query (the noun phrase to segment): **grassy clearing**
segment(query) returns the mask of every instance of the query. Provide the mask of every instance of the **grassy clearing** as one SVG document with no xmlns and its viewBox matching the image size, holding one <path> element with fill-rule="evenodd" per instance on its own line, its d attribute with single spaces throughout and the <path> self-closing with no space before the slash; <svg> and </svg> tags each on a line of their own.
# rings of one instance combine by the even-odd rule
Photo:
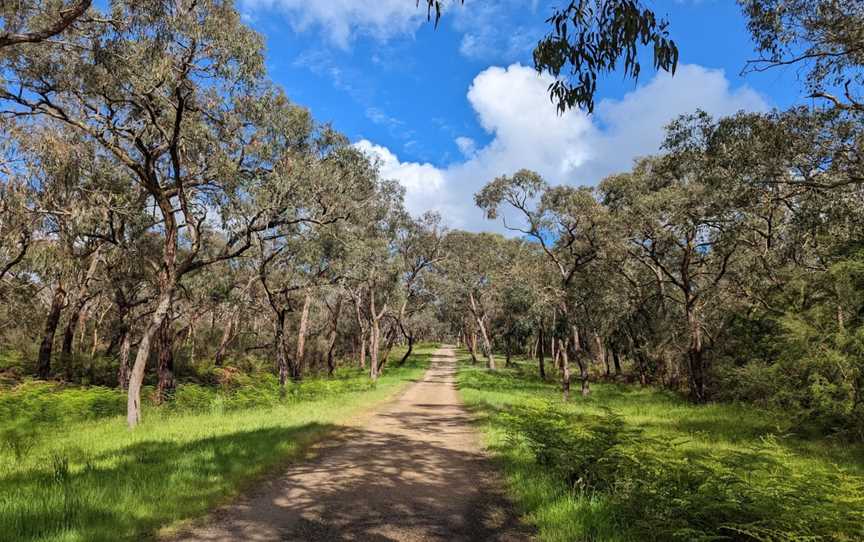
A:
<svg viewBox="0 0 864 542">
<path fill-rule="evenodd" d="M 557 383 L 539 381 L 533 363 L 491 373 L 462 361 L 457 383 L 467 406 L 478 414 L 488 447 L 503 467 L 512 495 L 539 530 L 541 541 L 731 540 L 735 541 L 864 540 L 864 446 L 794 435 L 794 420 L 760 411 L 751 406 L 720 404 L 696 407 L 665 391 L 612 384 L 594 384 L 589 398 L 574 397 L 568 406 L 561 405 Z"/>
<path fill-rule="evenodd" d="M 65 391 L 53 397 L 42 392 L 22 403 L 19 415 L 37 425 L 23 437 L 20 428 L 9 430 L 0 455 L 0 539 L 20 541 L 102 542 L 151 538 L 164 526 L 200 515 L 234 495 L 262 475 L 301 454 L 312 442 L 322 439 L 348 417 L 390 397 L 421 375 L 434 348 L 429 345 L 419 348 L 404 368 L 390 366 L 375 386 L 366 386 L 366 374 L 345 370 L 336 381 L 310 380 L 284 402 L 273 400 L 274 406 L 226 409 L 226 399 L 192 401 L 192 413 L 153 408 L 145 412 L 145 423 L 135 431 L 126 430 L 124 418 L 91 416 L 88 402 L 83 415 L 61 417 L 62 425 L 49 422 L 51 414 L 63 411 L 64 398 L 74 402 L 80 413 L 83 391 Z M 109 397 L 106 408 L 111 408 L 110 391 L 100 390 L 99 395 Z M 41 416 L 28 410 L 46 408 Z M 196 389 L 196 397 L 205 393 Z"/>
</svg>

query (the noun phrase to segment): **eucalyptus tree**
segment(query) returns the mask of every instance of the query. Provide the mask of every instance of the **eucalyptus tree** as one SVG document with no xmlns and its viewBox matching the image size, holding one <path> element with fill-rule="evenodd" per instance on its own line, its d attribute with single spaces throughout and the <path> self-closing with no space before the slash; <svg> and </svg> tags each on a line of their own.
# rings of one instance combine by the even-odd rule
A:
<svg viewBox="0 0 864 542">
<path fill-rule="evenodd" d="M 54 339 L 63 311 L 68 308 L 68 316 L 62 343 L 62 358 L 69 377 L 74 339 L 86 305 L 98 295 L 99 272 L 111 225 L 108 211 L 113 205 L 111 166 L 99 158 L 94 146 L 69 129 L 51 129 L 40 122 L 26 130 L 17 130 L 15 147 L 19 152 L 17 162 L 9 172 L 12 177 L 5 186 L 10 198 L 4 206 L 8 212 L 17 204 L 17 213 L 5 213 L 18 218 L 18 234 L 17 253 L 6 266 L 7 271 L 16 260 L 20 262 L 30 244 L 41 245 L 31 262 L 30 274 L 43 285 L 51 285 L 53 289 L 37 361 L 37 373 L 42 379 L 50 375 Z M 18 193 L 17 177 L 26 177 L 28 185 L 26 194 Z"/>
<path fill-rule="evenodd" d="M 404 189 L 395 181 L 385 180 L 380 182 L 377 192 L 353 224 L 352 235 L 346 253 L 348 272 L 345 285 L 351 295 L 361 339 L 360 352 L 362 366 L 368 348 L 370 378 L 376 381 L 387 359 L 381 353 L 381 333 L 385 318 L 395 320 L 392 311 L 393 306 L 400 306 L 403 291 L 401 287 L 401 270 L 398 258 L 400 233 L 410 218 L 403 205 Z M 389 354 L 389 349 L 399 330 L 397 321 L 393 321 L 386 331 L 384 352 Z M 366 338 L 365 345 L 363 339 L 364 334 Z"/>
<path fill-rule="evenodd" d="M 444 243 L 446 257 L 441 264 L 442 270 L 452 283 L 457 296 L 479 332 L 482 342 L 482 348 L 488 369 L 496 369 L 493 347 L 493 339 L 490 326 L 499 302 L 498 282 L 496 276 L 508 264 L 503 247 L 506 242 L 505 238 L 497 234 L 485 233 L 476 234 L 462 231 L 452 231 L 445 236 Z"/>
<path fill-rule="evenodd" d="M 121 164 L 156 207 L 163 242 L 161 258 L 146 263 L 158 271 L 158 292 L 153 311 L 138 348 L 129 384 L 128 421 L 131 427 L 140 421 L 140 389 L 151 344 L 170 308 L 174 296 L 184 276 L 206 266 L 240 256 L 252 246 L 255 234 L 303 219 L 295 193 L 311 160 L 308 151 L 315 131 L 308 113 L 290 103 L 282 93 L 263 80 L 262 38 L 244 25 L 232 5 L 220 2 L 164 2 L 154 0 L 142 2 L 117 1 L 111 4 L 112 25 L 83 21 L 65 34 L 65 39 L 49 47 L 29 48 L 7 66 L 7 82 L 17 90 L 0 89 L 0 96 L 8 105 L 6 114 L 38 116 L 73 127 Z"/>
<path fill-rule="evenodd" d="M 289 350 L 289 341 L 286 331 L 287 319 L 289 315 L 300 310 L 308 316 L 310 295 L 309 290 L 328 274 L 328 262 L 317 254 L 314 240 L 315 232 L 306 230 L 306 232 L 297 232 L 289 238 L 280 239 L 278 243 L 265 243 L 263 238 L 259 241 L 256 253 L 256 263 L 258 278 L 264 294 L 264 299 L 271 312 L 274 329 L 273 349 L 276 355 L 276 368 L 280 385 L 283 389 L 288 378 L 298 382 L 303 377 L 302 358 L 302 338 L 295 343 L 299 355 L 292 355 Z M 298 327 L 298 334 L 302 336 L 305 332 L 302 317 Z"/>
<path fill-rule="evenodd" d="M 2 286 L 4 279 L 24 258 L 33 241 L 34 234 L 38 228 L 39 216 L 36 212 L 34 200 L 38 191 L 29 181 L 28 168 L 31 158 L 28 154 L 28 150 L 19 137 L 24 135 L 13 123 L 0 119 L 0 128 L 6 135 L 0 142 L 0 295 L 2 295 Z"/>
<path fill-rule="evenodd" d="M 218 346 L 213 357 L 215 367 L 221 367 L 224 363 L 229 350 L 238 340 L 243 330 L 241 322 L 255 312 L 255 306 L 254 293 L 259 277 L 247 262 L 235 260 L 222 265 L 222 276 L 228 279 L 219 292 L 213 292 L 214 296 L 209 299 L 209 308 L 213 313 L 213 322 L 220 320 L 222 325 Z M 190 328 L 190 337 L 194 330 L 194 324 Z"/>
<path fill-rule="evenodd" d="M 427 285 L 427 277 L 434 267 L 444 256 L 442 241 L 444 233 L 439 214 L 426 213 L 417 219 L 407 219 L 397 233 L 398 238 L 396 247 L 401 274 L 402 299 L 398 310 L 394 315 L 399 330 L 407 342 L 407 348 L 399 363 L 403 364 L 412 353 L 418 330 L 417 326 L 424 320 L 423 315 L 426 308 L 434 299 L 434 294 Z"/>
<path fill-rule="evenodd" d="M 616 71 L 622 66 L 625 77 L 637 79 L 641 72 L 640 49 L 648 46 L 653 52 L 653 68 L 675 73 L 679 55 L 677 46 L 670 36 L 667 21 L 657 16 L 648 3 L 640 0 L 571 0 L 552 11 L 546 22 L 550 28 L 548 34 L 538 42 L 533 51 L 534 64 L 538 72 L 548 72 L 555 78 L 549 87 L 550 98 L 561 113 L 573 106 L 593 111 L 598 76 Z M 436 26 L 442 14 L 443 0 L 423 0 L 429 19 L 434 12 Z"/>
<path fill-rule="evenodd" d="M 806 73 L 805 85 L 812 97 L 823 98 L 839 109 L 864 112 L 864 102 L 860 93 L 864 78 L 864 37 L 861 30 L 864 25 L 864 3 L 860 0 L 738 0 L 748 21 L 748 27 L 759 55 L 757 59 L 748 62 L 745 71 L 763 71 L 778 67 L 794 65 Z"/>
<path fill-rule="evenodd" d="M 505 366 L 511 366 L 514 352 L 524 350 L 524 346 L 533 330 L 532 310 L 537 294 L 537 287 L 542 293 L 542 287 L 532 279 L 537 276 L 537 262 L 541 256 L 530 244 L 518 239 L 511 239 L 501 245 L 503 261 L 507 262 L 496 274 L 496 288 L 499 292 L 500 308 L 493 323 L 504 343 Z"/>
<path fill-rule="evenodd" d="M 42 42 L 62 33 L 76 21 L 83 16 L 92 4 L 92 0 L 73 0 L 69 2 L 34 0 L 20 0 L 13 2 L 3 2 L 0 6 L 0 49 L 22 44 L 30 44 Z"/>
<path fill-rule="evenodd" d="M 528 261 L 522 263 L 529 272 L 525 276 L 526 283 L 532 290 L 533 294 L 527 317 L 533 326 L 536 339 L 535 353 L 538 361 L 538 374 L 540 378 L 545 380 L 547 376 L 546 372 L 545 359 L 548 354 L 555 359 L 555 325 L 557 321 L 554 315 L 561 305 L 560 290 L 557 286 L 558 282 L 558 271 L 552 267 L 545 254 L 537 253 Z M 540 249 L 534 249 L 535 254 Z"/>
<path fill-rule="evenodd" d="M 475 197 L 475 201 L 489 219 L 496 219 L 506 206 L 517 213 L 523 225 L 504 223 L 505 227 L 534 239 L 540 246 L 551 264 L 558 271 L 562 315 L 569 329 L 567 334 L 559 340 L 562 349 L 571 348 L 579 365 L 583 396 L 590 393 L 588 367 L 581 348 L 580 327 L 584 325 L 578 318 L 578 298 L 574 296 L 574 281 L 579 274 L 591 272 L 591 265 L 602 256 L 609 230 L 609 218 L 604 207 L 599 203 L 590 188 L 565 186 L 550 187 L 538 174 L 522 169 L 512 176 L 501 176 L 488 183 Z M 562 363 L 562 389 L 565 400 L 569 397 L 570 377 L 568 363 Z"/>
<path fill-rule="evenodd" d="M 302 361 L 305 337 L 305 326 L 314 289 L 323 284 L 330 284 L 342 281 L 346 272 L 343 262 L 353 240 L 349 236 L 352 230 L 351 225 L 366 216 L 366 209 L 379 189 L 376 171 L 363 155 L 334 134 L 326 130 L 320 146 L 313 154 L 314 161 L 307 164 L 292 190 L 296 206 L 296 218 L 257 235 L 256 268 L 267 304 L 273 312 L 275 331 L 274 345 L 280 382 L 284 386 L 289 369 L 293 380 L 302 378 Z M 285 326 L 287 315 L 299 309 L 301 313 L 295 355 L 290 357 L 286 348 Z M 303 304 L 298 306 L 297 295 L 302 292 Z"/>
<path fill-rule="evenodd" d="M 731 276 L 740 272 L 743 261 L 740 237 L 743 214 L 730 203 L 727 192 L 704 181 L 702 162 L 695 156 L 671 155 L 661 158 L 644 160 L 635 167 L 633 172 L 610 177 L 601 183 L 601 191 L 611 203 L 612 214 L 616 221 L 626 227 L 625 234 L 631 257 L 655 274 L 666 298 L 680 307 L 688 339 L 686 350 L 689 387 L 692 399 L 697 402 L 707 401 L 705 347 L 707 334 L 709 341 L 719 324 L 716 320 L 717 311 L 734 299 L 728 286 Z"/>
</svg>

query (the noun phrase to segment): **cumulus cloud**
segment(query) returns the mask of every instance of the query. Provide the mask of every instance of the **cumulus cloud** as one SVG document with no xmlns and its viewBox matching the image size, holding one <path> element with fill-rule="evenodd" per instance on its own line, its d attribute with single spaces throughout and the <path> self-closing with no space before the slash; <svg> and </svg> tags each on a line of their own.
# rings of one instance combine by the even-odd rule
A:
<svg viewBox="0 0 864 542">
<path fill-rule="evenodd" d="M 493 137 L 487 145 L 477 149 L 467 138 L 457 144 L 465 156 L 464 160 L 441 169 L 429 163 L 402 162 L 388 149 L 365 140 L 356 145 L 381 160 L 383 176 L 400 180 L 406 189 L 407 206 L 414 214 L 431 209 L 440 211 L 449 226 L 472 229 L 490 229 L 473 203 L 473 194 L 492 178 L 524 168 L 535 170 L 553 184 L 594 184 L 610 173 L 628 169 L 635 158 L 657 152 L 662 141 L 665 125 L 679 115 L 694 112 L 698 107 L 716 116 L 731 114 L 743 109 L 755 111 L 768 109 L 765 100 L 748 86 L 732 89 L 723 72 L 694 65 L 681 65 L 673 78 L 663 72 L 618 100 L 604 100 L 599 103 L 593 117 L 575 109 L 559 116 L 548 98 L 549 76 L 537 74 L 533 68 L 515 64 L 506 68 L 490 67 L 476 76 L 466 95 L 480 124 Z"/>
<path fill-rule="evenodd" d="M 441 211 L 449 208 L 449 202 L 444 171 L 429 163 L 401 162 L 396 155 L 387 148 L 363 139 L 354 145 L 371 158 L 377 161 L 383 178 L 398 180 L 406 190 L 405 203 L 408 210 L 413 214 L 418 215 L 432 208 Z"/>
<path fill-rule="evenodd" d="M 355 35 L 366 35 L 382 40 L 413 32 L 426 18 L 425 10 L 418 8 L 415 2 L 403 0 L 378 0 L 373 3 L 350 0 L 241 0 L 241 8 L 247 17 L 262 10 L 278 10 L 284 13 L 295 30 L 302 31 L 312 27 L 318 27 L 324 30 L 333 43 L 346 49 Z"/>
</svg>

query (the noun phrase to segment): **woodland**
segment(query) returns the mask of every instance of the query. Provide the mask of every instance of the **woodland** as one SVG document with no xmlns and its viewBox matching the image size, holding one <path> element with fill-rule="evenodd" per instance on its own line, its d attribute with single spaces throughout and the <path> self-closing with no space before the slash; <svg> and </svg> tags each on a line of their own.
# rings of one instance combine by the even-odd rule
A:
<svg viewBox="0 0 864 542">
<path fill-rule="evenodd" d="M 864 1 L 739 0 L 758 57 L 743 68 L 757 72 L 795 65 L 811 101 L 788 109 L 715 118 L 699 110 L 671 121 L 658 152 L 595 184 L 552 184 L 526 169 L 492 178 L 474 197 L 478 211 L 505 234 L 451 230 L 436 212 L 413 217 L 404 207 L 404 189 L 333 127 L 317 121 L 267 77 L 262 37 L 244 23 L 232 2 L 220 0 L 115 0 L 100 8 L 86 0 L 0 2 L 0 538 L 14 540 L 135 540 L 175 521 L 195 517 L 333 428 L 351 409 L 380 400 L 421 374 L 435 342 L 460 347 L 459 388 L 505 474 L 513 498 L 543 540 L 864 540 Z M 598 79 L 611 72 L 638 78 L 641 62 L 674 73 L 678 57 L 674 27 L 637 0 L 573 0 L 548 18 L 549 32 L 533 52 L 537 70 L 555 75 L 549 107 L 593 109 Z M 429 0 L 418 5 L 435 25 L 447 4 Z"/>
</svg>

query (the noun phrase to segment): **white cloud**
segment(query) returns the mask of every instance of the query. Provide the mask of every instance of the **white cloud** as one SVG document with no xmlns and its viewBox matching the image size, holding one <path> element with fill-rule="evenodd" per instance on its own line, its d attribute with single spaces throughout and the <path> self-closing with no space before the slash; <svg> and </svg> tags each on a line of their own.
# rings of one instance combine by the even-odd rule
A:
<svg viewBox="0 0 864 542">
<path fill-rule="evenodd" d="M 364 138 L 355 144 L 356 147 L 372 158 L 378 161 L 382 177 L 386 179 L 396 179 L 406 188 L 406 207 L 413 214 L 418 215 L 429 209 L 442 209 L 447 206 L 446 189 L 446 183 L 443 171 L 431 164 L 410 162 L 400 162 L 397 156 L 385 147 L 374 144 Z"/>
<path fill-rule="evenodd" d="M 700 108 L 714 115 L 728 115 L 740 110 L 766 110 L 767 105 L 761 96 L 747 86 L 732 90 L 723 72 L 692 65 L 681 65 L 673 78 L 663 72 L 619 100 L 601 100 L 593 117 L 575 109 L 559 116 L 547 93 L 550 77 L 538 74 L 531 68 L 515 64 L 506 68 L 490 67 L 476 76 L 467 94 L 480 124 L 493 138 L 487 145 L 477 149 L 467 137 L 457 142 L 466 159 L 442 169 L 428 163 L 402 162 L 389 150 L 365 140 L 357 146 L 380 159 L 384 178 L 396 178 L 405 186 L 407 206 L 414 214 L 431 209 L 439 210 L 451 227 L 488 230 L 492 225 L 484 220 L 473 204 L 473 194 L 494 177 L 525 168 L 535 170 L 553 184 L 595 184 L 608 174 L 629 168 L 636 157 L 657 152 L 663 138 L 664 126 L 678 115 L 692 112 Z"/>
<path fill-rule="evenodd" d="M 476 142 L 472 138 L 463 136 L 459 136 L 454 140 L 461 153 L 468 158 L 472 157 L 476 152 Z"/>
<path fill-rule="evenodd" d="M 384 40 L 400 35 L 411 33 L 426 20 L 426 11 L 410 0 L 377 0 L 373 3 L 354 0 L 241 0 L 240 5 L 245 17 L 254 17 L 257 12 L 264 10 L 278 10 L 284 13 L 295 30 L 302 31 L 312 27 L 321 27 L 333 43 L 342 48 L 347 48 L 353 37 L 358 34 L 371 36 L 377 39 Z"/>
<path fill-rule="evenodd" d="M 456 31 L 462 33 L 459 50 L 462 55 L 470 59 L 486 61 L 527 58 L 539 39 L 546 32 L 545 17 L 542 13 L 538 13 L 538 0 L 500 0 L 495 2 L 467 0 L 464 5 L 456 3 L 447 13 Z"/>
</svg>

